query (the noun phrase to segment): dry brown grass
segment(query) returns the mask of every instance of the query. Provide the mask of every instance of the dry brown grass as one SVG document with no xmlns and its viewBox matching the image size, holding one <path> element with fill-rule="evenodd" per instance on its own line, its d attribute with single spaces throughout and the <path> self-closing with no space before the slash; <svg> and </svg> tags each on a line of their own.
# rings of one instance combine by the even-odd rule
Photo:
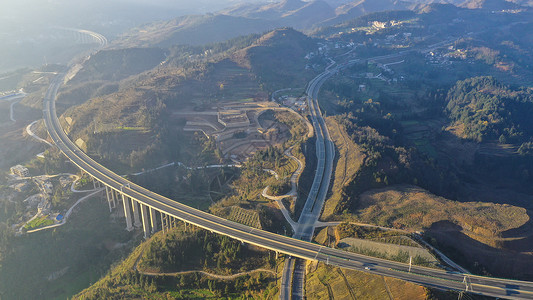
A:
<svg viewBox="0 0 533 300">
<path fill-rule="evenodd" d="M 445 129 L 445 130 L 458 137 L 459 138 L 466 138 L 465 132 L 464 134 L 465 127 L 464 123 L 460 123 L 462 124 L 457 124 L 449 126 Z"/>
<path fill-rule="evenodd" d="M 356 173 L 364 162 L 365 156 L 361 150 L 352 140 L 347 134 L 345 130 L 340 126 L 333 117 L 327 117 L 326 120 L 327 125 L 331 138 L 334 142 L 337 149 L 337 160 L 335 168 L 334 178 L 331 196 L 326 200 L 321 218 L 326 219 L 331 218 L 335 213 L 338 205 L 342 198 L 342 188 L 346 185 L 353 179 Z"/>
<path fill-rule="evenodd" d="M 369 191 L 361 195 L 358 217 L 361 221 L 379 225 L 412 230 L 421 230 L 429 227 L 433 224 L 440 221 L 449 221 L 462 227 L 465 233 L 470 233 L 472 237 L 479 240 L 481 236 L 489 238 L 499 236 L 501 232 L 522 226 L 529 220 L 526 209 L 509 205 L 475 202 L 457 202 L 433 195 L 427 191 L 415 186 L 402 185 Z"/>
<path fill-rule="evenodd" d="M 308 299 L 354 299 L 353 295 L 357 299 L 390 299 L 387 289 L 388 288 L 394 299 L 407 299 L 411 300 L 422 299 L 426 299 L 426 289 L 420 286 L 393 278 L 385 278 L 380 276 L 352 270 L 346 270 L 322 264 L 312 263 L 308 265 L 308 272 L 306 276 L 306 294 Z"/>
<path fill-rule="evenodd" d="M 354 252 L 373 256 L 375 255 L 379 257 L 407 262 L 404 259 L 408 260 L 409 256 L 414 258 L 418 258 L 423 261 L 423 265 L 428 266 L 435 266 L 439 263 L 434 256 L 427 250 L 423 248 L 390 243 L 378 242 L 370 240 L 353 238 L 345 238 L 339 241 L 338 247 L 342 247 Z"/>
</svg>

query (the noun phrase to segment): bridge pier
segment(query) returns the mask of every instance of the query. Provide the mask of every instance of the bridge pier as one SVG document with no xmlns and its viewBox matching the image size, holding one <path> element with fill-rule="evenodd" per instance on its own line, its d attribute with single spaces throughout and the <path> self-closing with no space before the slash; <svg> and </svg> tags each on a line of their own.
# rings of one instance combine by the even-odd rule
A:
<svg viewBox="0 0 533 300">
<path fill-rule="evenodd" d="M 144 234 L 144 238 L 147 239 L 150 237 L 150 223 L 147 206 L 139 203 L 141 212 L 143 229 Z"/>
<path fill-rule="evenodd" d="M 151 229 L 151 233 L 154 234 L 157 230 L 158 225 L 157 222 L 157 216 L 156 212 L 157 212 L 155 209 L 150 207 L 150 213 Z"/>
<path fill-rule="evenodd" d="M 112 208 L 116 208 L 116 203 L 118 199 L 118 195 L 116 190 L 112 189 L 111 188 L 112 196 Z"/>
<path fill-rule="evenodd" d="M 127 227 L 126 228 L 127 231 L 131 231 L 133 230 L 130 203 L 129 199 L 123 194 L 122 193 L 122 198 L 123 204 Z"/>
<path fill-rule="evenodd" d="M 133 198 L 131 199 L 133 211 L 134 223 L 133 225 L 137 228 L 140 228 L 141 225 L 140 218 L 139 203 L 135 200 Z"/>
<path fill-rule="evenodd" d="M 160 211 L 161 227 L 161 228 L 164 234 L 167 231 L 165 221 L 165 217 L 166 215 L 161 212 Z"/>
<path fill-rule="evenodd" d="M 168 224 L 168 216 L 162 212 L 160 212 L 161 220 L 161 225 L 163 233 L 164 233 L 169 231 Z"/>
<path fill-rule="evenodd" d="M 105 189 L 106 197 L 108 204 L 110 213 L 111 211 L 112 213 L 112 206 L 109 192 L 109 188 L 106 184 Z"/>
<path fill-rule="evenodd" d="M 177 224 L 178 226 L 177 222 L 177 219 L 171 216 L 168 216 L 169 227 L 170 229 L 174 229 L 178 227 Z"/>
<path fill-rule="evenodd" d="M 100 181 L 99 181 L 93 177 L 92 176 L 93 184 L 94 188 L 96 189 L 101 187 L 101 185 Z"/>
</svg>

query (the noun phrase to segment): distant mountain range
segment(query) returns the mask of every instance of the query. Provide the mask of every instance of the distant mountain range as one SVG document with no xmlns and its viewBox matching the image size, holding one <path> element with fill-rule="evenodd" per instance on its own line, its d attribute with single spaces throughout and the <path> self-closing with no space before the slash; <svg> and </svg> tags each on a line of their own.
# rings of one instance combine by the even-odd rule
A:
<svg viewBox="0 0 533 300">
<path fill-rule="evenodd" d="M 262 33 L 277 27 L 273 21 L 262 19 L 257 19 L 219 14 L 207 14 L 205 15 L 191 15 L 179 17 L 171 20 L 152 23 L 132 30 L 115 42 L 115 45 L 119 47 L 154 46 L 167 47 L 171 45 L 180 44 L 200 45 L 223 41 L 239 36 L 254 33 Z"/>
<path fill-rule="evenodd" d="M 524 5 L 533 5 L 533 0 L 515 0 L 511 1 L 501 0 L 358 0 L 354 1 L 340 0 L 313 0 L 309 1 L 295 0 L 283 0 L 279 2 L 245 2 L 222 10 L 212 14 L 183 16 L 172 20 L 149 24 L 131 31 L 118 40 L 116 45 L 123 47 L 150 46 L 167 46 L 175 44 L 185 44 L 198 45 L 226 40 L 235 37 L 252 33 L 259 33 L 282 27 L 292 27 L 299 30 L 309 32 L 317 28 L 339 24 L 369 13 L 394 10 L 409 10 L 422 11 L 428 4 L 437 3 L 445 3 L 469 9 L 506 10 L 520 8 Z"/>
<path fill-rule="evenodd" d="M 409 8 L 409 3 L 396 0 L 359 0 L 355 1 L 325 0 L 302 1 L 300 0 L 284 0 L 280 2 L 263 4 L 258 3 L 250 4 L 242 4 L 220 11 L 219 14 L 244 17 L 248 18 L 272 20 L 283 26 L 291 26 L 298 29 L 308 29 L 319 26 L 336 24 L 365 14 L 379 11 L 392 10 L 403 10 Z"/>
<path fill-rule="evenodd" d="M 334 8 L 330 6 L 327 2 L 320 0 L 306 2 L 299 0 L 285 0 L 277 3 L 259 4 L 241 4 L 218 12 L 224 15 L 237 16 L 255 19 L 262 19 L 274 21 L 282 26 L 291 26 L 300 29 L 305 29 L 323 20 L 335 17 L 336 15 Z"/>
<path fill-rule="evenodd" d="M 313 0 L 309 1 L 295 0 L 284 0 L 280 2 L 270 3 L 249 3 L 241 4 L 222 10 L 217 14 L 255 19 L 259 19 L 275 21 L 280 26 L 290 26 L 302 30 L 306 30 L 318 27 L 338 24 L 357 17 L 371 13 L 392 10 L 400 10 L 415 9 L 424 4 L 438 3 L 451 4 L 461 7 L 473 9 L 483 9 L 498 10 L 517 9 L 521 6 L 533 5 L 533 0 L 420 0 L 357 0 L 353 1 L 345 0 Z"/>
</svg>

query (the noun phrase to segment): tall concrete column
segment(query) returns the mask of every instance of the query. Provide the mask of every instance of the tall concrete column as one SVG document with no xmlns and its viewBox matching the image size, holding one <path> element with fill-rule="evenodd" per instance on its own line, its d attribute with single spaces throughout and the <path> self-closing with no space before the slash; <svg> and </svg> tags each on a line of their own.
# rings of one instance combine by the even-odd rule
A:
<svg viewBox="0 0 533 300">
<path fill-rule="evenodd" d="M 106 184 L 105 188 L 106 198 L 108 202 L 110 212 L 112 212 L 112 205 L 109 190 L 109 188 Z"/>
<path fill-rule="evenodd" d="M 158 225 L 157 224 L 157 216 L 156 212 L 157 212 L 154 208 L 150 208 L 150 214 L 151 226 L 151 230 L 152 234 L 156 232 L 157 230 Z"/>
<path fill-rule="evenodd" d="M 172 217 L 172 228 L 177 228 L 178 225 L 177 220 L 176 218 Z"/>
<path fill-rule="evenodd" d="M 144 234 L 144 238 L 147 239 L 150 237 L 150 223 L 147 205 L 139 204 L 141 209 L 142 221 L 143 228 Z"/>
<path fill-rule="evenodd" d="M 116 206 L 118 202 L 119 204 L 121 197 L 121 192 L 117 190 L 116 192 L 115 190 L 115 196 L 116 194 L 115 201 L 116 199 L 115 204 Z"/>
<path fill-rule="evenodd" d="M 111 188 L 111 199 L 113 201 L 109 204 L 112 205 L 112 208 L 116 208 L 116 192 L 115 190 Z"/>
<path fill-rule="evenodd" d="M 164 214 L 165 223 L 165 227 L 167 233 L 169 231 L 172 229 L 171 226 L 171 217 L 166 214 Z"/>
<path fill-rule="evenodd" d="M 130 203 L 129 199 L 126 198 L 124 194 L 122 194 L 122 198 L 123 204 L 127 227 L 126 228 L 127 231 L 131 231 L 133 230 Z"/>
<path fill-rule="evenodd" d="M 166 214 L 165 214 L 161 212 L 160 211 L 161 222 L 161 226 L 163 233 L 167 232 L 169 230 L 166 227 Z"/>
<path fill-rule="evenodd" d="M 140 217 L 140 213 L 139 204 L 136 200 L 132 199 L 131 200 L 133 209 L 134 225 L 134 226 L 138 228 L 141 226 Z"/>
</svg>

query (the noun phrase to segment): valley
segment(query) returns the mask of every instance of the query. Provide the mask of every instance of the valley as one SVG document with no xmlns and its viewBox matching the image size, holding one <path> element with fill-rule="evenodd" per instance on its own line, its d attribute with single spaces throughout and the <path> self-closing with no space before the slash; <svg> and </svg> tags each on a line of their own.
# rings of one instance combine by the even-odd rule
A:
<svg viewBox="0 0 533 300">
<path fill-rule="evenodd" d="M 0 99 L 0 166 L 0 262 L 0 297 L 23 298 L 38 294 L 45 298 L 115 299 L 130 298 L 328 298 L 454 299 L 466 292 L 476 300 L 492 295 L 520 299 L 529 297 L 531 276 L 530 229 L 531 191 L 531 125 L 528 117 L 531 109 L 531 8 L 518 1 L 472 1 L 450 4 L 386 1 L 345 3 L 291 0 L 274 3 L 245 3 L 205 15 L 184 16 L 137 26 L 67 65 L 47 65 L 39 69 L 23 69 L 0 76 L 0 85 L 7 98 Z M 19 165 L 28 173 L 15 179 L 10 168 Z M 34 266 L 43 255 L 50 260 L 31 271 L 17 266 Z M 36 252 L 27 250 L 44 241 L 47 246 Z M 29 279 L 36 282 L 34 289 L 22 291 Z M 89 235 L 87 241 L 75 236 L 82 232 Z M 76 240 L 76 248 L 62 246 Z M 82 274 L 80 281 L 66 279 Z"/>
</svg>

